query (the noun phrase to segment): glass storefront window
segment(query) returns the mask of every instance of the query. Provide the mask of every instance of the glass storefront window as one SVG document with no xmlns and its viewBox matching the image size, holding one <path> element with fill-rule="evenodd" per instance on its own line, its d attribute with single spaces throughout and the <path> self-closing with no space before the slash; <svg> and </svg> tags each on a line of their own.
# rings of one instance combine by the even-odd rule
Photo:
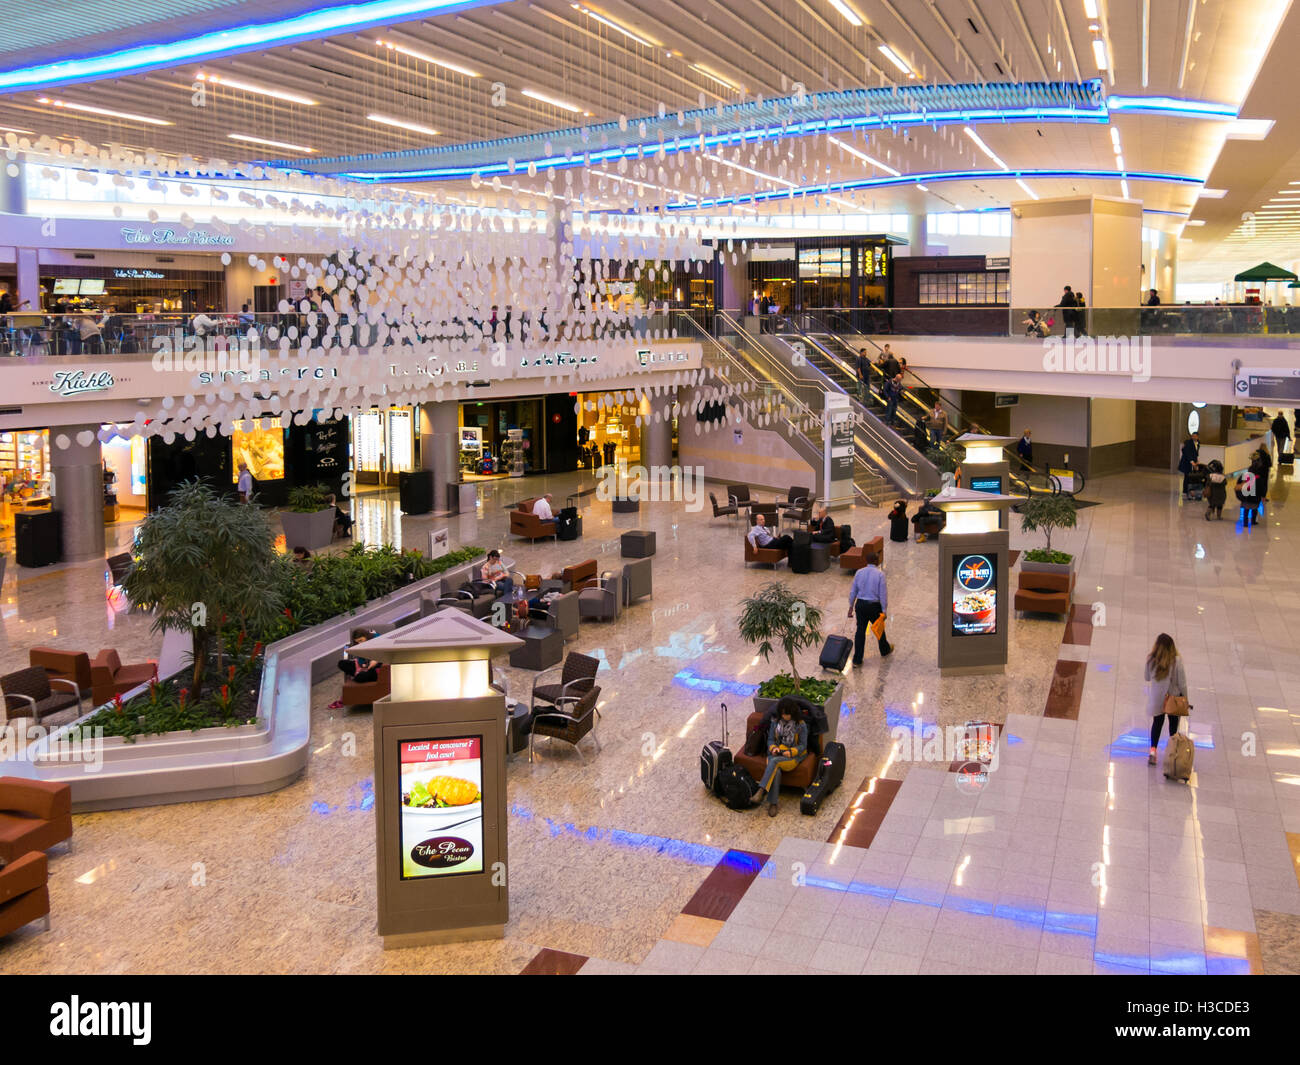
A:
<svg viewBox="0 0 1300 1065">
<path fill-rule="evenodd" d="M 411 410 L 403 408 L 393 408 L 388 411 L 388 443 L 389 469 L 394 472 L 410 471 L 414 468 L 413 423 Z"/>
</svg>

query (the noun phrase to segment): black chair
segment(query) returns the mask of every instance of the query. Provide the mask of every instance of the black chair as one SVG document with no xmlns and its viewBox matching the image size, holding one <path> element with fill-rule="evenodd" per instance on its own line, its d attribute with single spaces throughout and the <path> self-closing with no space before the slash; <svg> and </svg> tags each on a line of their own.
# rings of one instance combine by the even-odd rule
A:
<svg viewBox="0 0 1300 1065">
<path fill-rule="evenodd" d="M 787 503 L 781 508 L 781 517 L 783 521 L 789 520 L 801 525 L 806 525 L 811 521 L 813 502 L 811 489 L 796 486 L 789 489 Z"/>
<path fill-rule="evenodd" d="M 738 507 L 734 504 L 724 507 L 719 507 L 715 494 L 710 491 L 709 496 L 712 505 L 714 518 L 721 516 L 727 516 L 731 522 L 738 516 Z"/>
</svg>

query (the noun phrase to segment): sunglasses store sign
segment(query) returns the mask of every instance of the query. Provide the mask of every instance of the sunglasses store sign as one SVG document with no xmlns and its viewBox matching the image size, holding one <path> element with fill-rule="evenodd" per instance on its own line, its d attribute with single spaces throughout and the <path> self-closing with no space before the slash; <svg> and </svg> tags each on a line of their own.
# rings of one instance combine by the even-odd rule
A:
<svg viewBox="0 0 1300 1065">
<path fill-rule="evenodd" d="M 178 229 L 170 227 L 160 227 L 149 229 L 133 227 L 122 227 L 120 231 L 124 244 L 134 246 L 173 247 L 228 247 L 233 245 L 234 240 L 233 236 L 214 233 L 204 229 Z"/>
</svg>

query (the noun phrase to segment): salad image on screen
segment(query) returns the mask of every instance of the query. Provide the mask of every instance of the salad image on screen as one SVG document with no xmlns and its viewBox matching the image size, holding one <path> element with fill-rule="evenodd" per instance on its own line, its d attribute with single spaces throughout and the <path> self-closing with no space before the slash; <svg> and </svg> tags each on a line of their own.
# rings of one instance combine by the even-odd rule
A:
<svg viewBox="0 0 1300 1065">
<path fill-rule="evenodd" d="M 993 563 L 986 555 L 965 555 L 954 558 L 952 625 L 953 635 L 996 634 L 996 571 Z"/>
<path fill-rule="evenodd" d="M 401 821 L 402 880 L 483 872 L 482 789 L 481 736 L 404 741 L 399 744 Z"/>
</svg>

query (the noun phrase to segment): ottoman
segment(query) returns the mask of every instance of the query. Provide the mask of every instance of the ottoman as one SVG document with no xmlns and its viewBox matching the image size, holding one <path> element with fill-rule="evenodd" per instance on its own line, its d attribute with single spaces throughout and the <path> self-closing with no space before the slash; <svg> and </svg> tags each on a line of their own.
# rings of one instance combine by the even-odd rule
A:
<svg viewBox="0 0 1300 1065">
<path fill-rule="evenodd" d="M 811 546 L 811 572 L 823 572 L 829 569 L 831 544 L 815 543 Z"/>
<path fill-rule="evenodd" d="M 540 671 L 560 663 L 563 656 L 563 636 L 558 630 L 531 622 L 518 636 L 524 641 L 524 645 L 511 652 L 509 659 L 510 666 Z"/>
<path fill-rule="evenodd" d="M 656 535 L 655 531 L 633 530 L 621 534 L 621 557 L 628 558 L 643 558 L 655 555 L 656 551 Z"/>
<path fill-rule="evenodd" d="M 616 497 L 612 498 L 612 513 L 633 513 L 639 511 L 639 497 Z"/>
<path fill-rule="evenodd" d="M 864 548 L 861 544 L 839 554 L 839 564 L 842 571 L 855 572 L 865 565 Z"/>
<path fill-rule="evenodd" d="M 877 557 L 877 564 L 883 568 L 884 562 L 884 541 L 882 536 L 878 536 L 866 542 L 865 548 L 868 551 L 874 552 Z"/>
</svg>

